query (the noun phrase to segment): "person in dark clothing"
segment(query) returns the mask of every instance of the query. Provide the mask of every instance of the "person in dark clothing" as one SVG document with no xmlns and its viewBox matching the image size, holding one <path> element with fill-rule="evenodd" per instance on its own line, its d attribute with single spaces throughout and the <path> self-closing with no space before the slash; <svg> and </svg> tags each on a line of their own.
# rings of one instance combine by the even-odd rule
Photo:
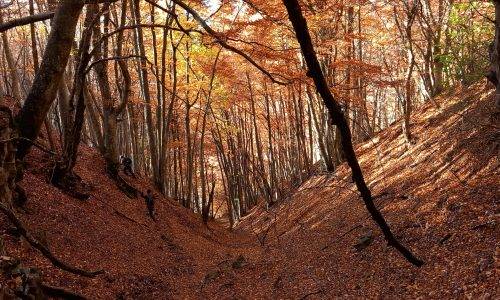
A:
<svg viewBox="0 0 500 300">
<path fill-rule="evenodd" d="M 156 221 L 154 215 L 154 199 L 152 193 L 150 189 L 148 189 L 146 194 L 141 193 L 141 195 L 145 200 L 146 205 L 148 210 L 149 216 L 153 219 L 151 220 Z"/>
<path fill-rule="evenodd" d="M 135 177 L 135 175 L 132 170 L 132 161 L 129 157 L 123 156 L 121 156 L 121 163 L 123 166 L 123 170 L 124 174 L 130 176 Z"/>
</svg>

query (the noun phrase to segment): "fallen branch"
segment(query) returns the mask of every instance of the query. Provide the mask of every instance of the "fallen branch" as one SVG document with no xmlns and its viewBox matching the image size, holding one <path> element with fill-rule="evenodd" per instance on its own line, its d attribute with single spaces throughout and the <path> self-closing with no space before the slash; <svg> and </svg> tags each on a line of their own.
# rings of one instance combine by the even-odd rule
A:
<svg viewBox="0 0 500 300">
<path fill-rule="evenodd" d="M 45 257 L 49 259 L 54 266 L 74 274 L 79 275 L 86 277 L 94 277 L 100 274 L 104 274 L 104 270 L 90 271 L 85 270 L 74 267 L 67 264 L 63 262 L 54 256 L 48 248 L 42 244 L 29 233 L 26 228 L 21 221 L 15 214 L 14 212 L 7 207 L 4 203 L 0 203 L 0 209 L 14 225 L 17 229 L 20 234 L 27 240 L 30 245 L 41 252 Z"/>
<path fill-rule="evenodd" d="M 310 296 L 312 296 L 318 294 L 323 293 L 323 290 L 320 289 L 320 290 L 315 291 L 307 294 L 300 298 L 302 300 L 306 299 Z"/>
<path fill-rule="evenodd" d="M 134 219 L 115 209 L 114 211 L 115 213 L 116 214 L 126 219 L 139 225 L 146 226 L 147 228 L 147 225 L 137 221 Z"/>
<path fill-rule="evenodd" d="M 115 214 L 139 225 L 143 226 L 148 227 L 147 225 L 132 218 L 121 212 L 111 205 L 99 198 L 95 196 L 94 197 L 95 199 L 99 201 L 112 210 Z"/>
<path fill-rule="evenodd" d="M 339 239 L 345 236 L 355 230 L 362 227 L 362 225 L 360 224 L 358 224 L 342 234 L 335 239 Z M 321 249 L 322 250 L 324 250 L 330 247 L 333 243 L 329 243 L 331 244 L 328 244 Z"/>
</svg>

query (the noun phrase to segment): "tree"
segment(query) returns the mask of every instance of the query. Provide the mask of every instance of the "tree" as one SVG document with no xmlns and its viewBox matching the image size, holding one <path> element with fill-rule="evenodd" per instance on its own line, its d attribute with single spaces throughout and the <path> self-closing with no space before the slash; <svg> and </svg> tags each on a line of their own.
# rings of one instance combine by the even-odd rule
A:
<svg viewBox="0 0 500 300">
<path fill-rule="evenodd" d="M 83 6 L 83 2 L 78 0 L 62 0 L 55 13 L 52 25 L 52 29 L 48 39 L 43 58 L 40 66 L 22 109 L 16 117 L 16 121 L 20 136 L 26 139 L 21 141 L 16 154 L 18 159 L 23 159 L 30 150 L 32 143 L 37 137 L 51 104 L 55 98 L 70 52 L 75 34 L 76 25 Z"/>
<path fill-rule="evenodd" d="M 495 33 L 494 40 L 490 47 L 490 58 L 491 64 L 490 71 L 487 76 L 489 81 L 494 84 L 496 89 L 495 94 L 495 104 L 497 108 L 500 108 L 500 0 L 494 0 L 495 12 Z"/>
<path fill-rule="evenodd" d="M 352 177 L 371 216 L 381 229 L 389 245 L 395 248 L 411 263 L 419 267 L 423 265 L 423 261 L 416 257 L 396 239 L 382 215 L 375 205 L 370 191 L 365 182 L 362 171 L 357 160 L 351 139 L 351 134 L 350 129 L 338 103 L 331 93 L 323 74 L 314 49 L 308 29 L 306 20 L 303 15 L 299 4 L 297 0 L 284 0 L 283 2 L 287 10 L 290 21 L 293 27 L 308 67 L 308 76 L 312 78 L 318 91 L 322 98 L 324 103 L 328 110 L 333 124 L 339 128 L 341 135 L 341 143 L 347 162 L 351 169 L 352 173 Z"/>
</svg>

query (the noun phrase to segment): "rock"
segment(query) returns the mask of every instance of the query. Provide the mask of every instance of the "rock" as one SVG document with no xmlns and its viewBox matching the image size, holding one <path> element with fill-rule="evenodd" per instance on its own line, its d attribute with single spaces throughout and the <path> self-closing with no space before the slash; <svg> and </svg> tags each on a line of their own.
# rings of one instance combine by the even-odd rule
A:
<svg viewBox="0 0 500 300">
<path fill-rule="evenodd" d="M 369 231 L 364 234 L 364 235 L 360 237 L 358 242 L 354 247 L 357 251 L 361 251 L 368 247 L 372 242 L 374 240 L 373 233 L 370 229 Z"/>
</svg>

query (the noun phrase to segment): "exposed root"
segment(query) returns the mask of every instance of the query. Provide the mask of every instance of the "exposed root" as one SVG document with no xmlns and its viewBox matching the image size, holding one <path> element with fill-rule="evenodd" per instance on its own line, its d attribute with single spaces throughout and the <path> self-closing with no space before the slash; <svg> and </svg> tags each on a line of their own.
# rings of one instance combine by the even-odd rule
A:
<svg viewBox="0 0 500 300">
<path fill-rule="evenodd" d="M 139 193 L 139 191 L 125 180 L 124 178 L 120 176 L 118 169 L 118 166 L 114 163 L 108 160 L 107 163 L 106 169 L 107 173 L 111 179 L 115 182 L 116 186 L 128 197 L 132 199 L 134 199 L 138 197 Z"/>
<path fill-rule="evenodd" d="M 118 188 L 128 197 L 133 199 L 137 198 L 139 193 L 137 189 L 131 185 L 122 177 L 117 173 L 116 173 L 114 177 L 111 173 L 110 175 L 115 182 Z"/>
<path fill-rule="evenodd" d="M 81 200 L 86 200 L 90 198 L 89 188 L 81 179 L 80 177 L 75 174 L 66 174 L 57 162 L 54 167 L 50 176 L 50 183 L 52 184 L 61 190 L 66 194 L 74 198 Z"/>
</svg>

